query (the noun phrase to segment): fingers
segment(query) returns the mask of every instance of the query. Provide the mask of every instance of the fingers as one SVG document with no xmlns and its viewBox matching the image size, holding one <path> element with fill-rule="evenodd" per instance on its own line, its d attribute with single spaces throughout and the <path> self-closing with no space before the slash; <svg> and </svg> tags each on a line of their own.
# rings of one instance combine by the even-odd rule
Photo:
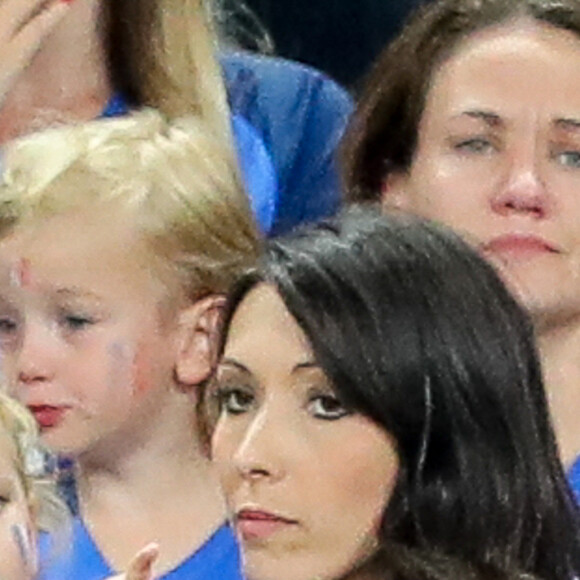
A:
<svg viewBox="0 0 580 580">
<path fill-rule="evenodd" d="M 32 20 L 54 4 L 66 4 L 66 2 L 55 0 L 3 0 L 0 4 L 0 42 L 5 42 L 10 40 L 28 21 Z"/>
<path fill-rule="evenodd" d="M 0 106 L 21 73 L 28 65 L 46 38 L 64 17 L 70 8 L 70 3 L 63 0 L 52 0 L 48 3 L 44 0 L 0 0 Z"/>
<path fill-rule="evenodd" d="M 28 62 L 37 51 L 46 37 L 48 36 L 69 10 L 69 3 L 60 0 L 56 0 L 44 9 L 21 28 L 12 39 L 9 51 L 13 57 L 25 62 Z"/>
<path fill-rule="evenodd" d="M 159 555 L 159 546 L 155 543 L 151 543 L 137 553 L 129 565 L 129 567 L 126 573 L 125 580 L 153 580 L 153 566 Z"/>
</svg>

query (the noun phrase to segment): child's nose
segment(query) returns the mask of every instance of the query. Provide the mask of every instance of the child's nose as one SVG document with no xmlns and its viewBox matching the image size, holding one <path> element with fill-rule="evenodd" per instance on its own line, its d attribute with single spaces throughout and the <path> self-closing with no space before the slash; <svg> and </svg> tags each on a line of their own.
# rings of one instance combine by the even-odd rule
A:
<svg viewBox="0 0 580 580">
<path fill-rule="evenodd" d="M 55 340 L 50 335 L 50 331 L 38 331 L 40 329 L 30 328 L 23 334 L 18 355 L 17 378 L 20 384 L 28 385 L 46 382 L 52 379 L 55 360 L 55 354 L 50 342 Z"/>
</svg>

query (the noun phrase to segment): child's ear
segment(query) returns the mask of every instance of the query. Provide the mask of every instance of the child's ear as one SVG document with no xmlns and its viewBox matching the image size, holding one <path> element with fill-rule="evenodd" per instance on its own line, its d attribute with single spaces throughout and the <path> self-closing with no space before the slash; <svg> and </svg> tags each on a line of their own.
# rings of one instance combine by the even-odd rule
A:
<svg viewBox="0 0 580 580">
<path fill-rule="evenodd" d="M 213 295 L 200 300 L 185 308 L 179 313 L 176 367 L 176 375 L 179 382 L 186 385 L 195 385 L 199 384 L 208 378 L 214 367 L 218 341 L 219 322 L 224 302 L 224 296 Z"/>
</svg>

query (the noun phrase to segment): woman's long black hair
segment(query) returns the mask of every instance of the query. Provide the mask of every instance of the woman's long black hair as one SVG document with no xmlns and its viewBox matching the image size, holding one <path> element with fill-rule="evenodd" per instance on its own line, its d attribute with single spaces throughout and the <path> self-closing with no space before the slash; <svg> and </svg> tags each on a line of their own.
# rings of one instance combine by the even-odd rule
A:
<svg viewBox="0 0 580 580">
<path fill-rule="evenodd" d="M 283 240 L 270 241 L 262 266 L 241 278 L 231 295 L 225 312 L 223 339 L 225 343 L 231 318 L 246 295 L 260 282 L 273 285 L 309 340 L 316 358 L 344 402 L 374 420 L 395 438 L 401 463 L 395 492 L 386 506 L 381 531 L 381 549 L 369 566 L 390 568 L 389 578 L 521 578 L 528 574 L 548 580 L 571 580 L 580 574 L 580 555 L 577 508 L 565 480 L 549 418 L 531 323 L 501 282 L 495 271 L 457 236 L 433 224 L 412 218 L 389 217 L 367 210 L 356 209 Z"/>
</svg>

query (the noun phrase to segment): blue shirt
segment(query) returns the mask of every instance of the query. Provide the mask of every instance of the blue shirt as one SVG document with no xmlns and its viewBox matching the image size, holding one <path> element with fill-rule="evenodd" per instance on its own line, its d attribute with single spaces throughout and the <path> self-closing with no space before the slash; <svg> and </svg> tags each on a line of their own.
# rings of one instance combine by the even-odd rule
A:
<svg viewBox="0 0 580 580">
<path fill-rule="evenodd" d="M 232 118 L 232 127 L 238 158 L 246 189 L 250 197 L 251 206 L 261 230 L 266 234 L 271 231 L 277 204 L 277 181 L 273 162 L 263 142 L 253 127 L 242 117 L 235 115 Z M 113 95 L 100 117 L 113 117 L 125 115 L 129 112 L 129 105 L 120 93 Z"/>
<path fill-rule="evenodd" d="M 78 517 L 73 522 L 70 549 L 50 559 L 50 537 L 42 534 L 39 542 L 41 571 L 37 580 L 101 580 L 119 572 L 112 570 L 101 554 L 83 523 Z M 162 576 L 158 580 L 227 580 L 243 580 L 239 551 L 231 528 L 224 524 L 197 550 L 173 570 Z"/>
<path fill-rule="evenodd" d="M 573 492 L 579 503 L 580 503 L 580 457 L 579 455 L 575 462 L 572 466 L 568 473 L 568 479 Z"/>
<path fill-rule="evenodd" d="M 263 232 L 273 235 L 283 233 L 302 223 L 316 220 L 336 213 L 342 198 L 336 158 L 336 151 L 353 107 L 351 97 L 333 81 L 323 74 L 299 63 L 242 52 L 224 54 L 221 60 L 232 116 L 232 126 L 240 164 L 253 209 Z M 108 105 L 102 116 L 124 115 L 129 107 L 117 94 Z"/>
</svg>

